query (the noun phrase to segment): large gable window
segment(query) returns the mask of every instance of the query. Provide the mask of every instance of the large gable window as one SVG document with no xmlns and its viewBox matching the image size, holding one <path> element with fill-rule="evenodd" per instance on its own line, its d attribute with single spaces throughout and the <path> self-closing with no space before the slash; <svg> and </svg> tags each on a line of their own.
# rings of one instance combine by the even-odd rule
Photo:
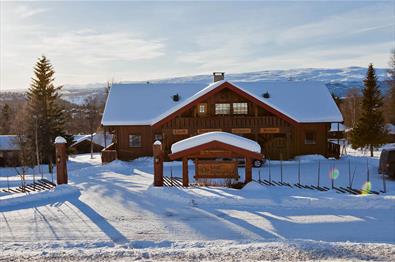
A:
<svg viewBox="0 0 395 262">
<path fill-rule="evenodd" d="M 248 104 L 246 103 L 233 103 L 233 114 L 248 114 Z"/>
<path fill-rule="evenodd" d="M 226 103 L 218 103 L 220 104 L 215 104 L 215 114 L 217 115 L 221 115 L 230 114 L 230 104 Z"/>
<path fill-rule="evenodd" d="M 129 137 L 129 147 L 141 147 L 141 135 L 135 134 L 130 134 Z"/>
</svg>

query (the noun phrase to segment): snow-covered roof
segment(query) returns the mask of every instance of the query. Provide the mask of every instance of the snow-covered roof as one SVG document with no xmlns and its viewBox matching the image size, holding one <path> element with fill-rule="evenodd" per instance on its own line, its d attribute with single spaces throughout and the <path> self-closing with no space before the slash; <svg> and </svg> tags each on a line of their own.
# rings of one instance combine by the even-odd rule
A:
<svg viewBox="0 0 395 262">
<path fill-rule="evenodd" d="M 110 145 L 112 142 L 112 136 L 111 134 L 107 134 L 106 137 L 106 141 L 105 143 L 104 134 L 102 133 L 95 133 L 93 136 L 93 143 L 94 143 L 103 147 Z M 90 141 L 91 137 L 91 135 L 85 135 L 83 136 L 78 138 L 71 146 L 72 147 L 86 140 Z M 80 136 L 79 134 L 78 136 Z"/>
<path fill-rule="evenodd" d="M 342 132 L 346 130 L 346 128 L 343 124 L 339 123 L 331 123 L 331 127 L 330 132 L 338 132 L 336 131 Z"/>
<path fill-rule="evenodd" d="M 115 84 L 111 88 L 104 112 L 102 122 L 103 126 L 120 125 L 152 125 L 174 112 L 221 85 L 227 81 L 219 81 L 204 87 L 200 84 Z M 229 83 L 231 84 L 294 120 L 301 123 L 334 122 L 343 122 L 342 116 L 324 83 L 318 82 L 300 82 L 289 81 L 285 82 L 243 82 Z M 172 97 L 178 93 L 180 100 L 175 102 Z M 268 92 L 270 97 L 265 99 L 262 94 Z"/>
<path fill-rule="evenodd" d="M 19 146 L 16 142 L 17 135 L 0 135 L 0 151 L 14 151 L 19 150 Z"/>
<path fill-rule="evenodd" d="M 385 125 L 386 128 L 389 134 L 394 134 L 395 136 L 395 125 L 393 124 L 391 124 L 389 123 Z"/>
<path fill-rule="evenodd" d="M 198 135 L 179 141 L 175 143 L 171 146 L 171 151 L 173 154 L 194 147 L 214 141 L 220 142 L 234 146 L 250 151 L 254 152 L 261 153 L 261 149 L 260 145 L 256 142 L 252 140 L 233 134 L 225 132 L 210 132 Z"/>
</svg>

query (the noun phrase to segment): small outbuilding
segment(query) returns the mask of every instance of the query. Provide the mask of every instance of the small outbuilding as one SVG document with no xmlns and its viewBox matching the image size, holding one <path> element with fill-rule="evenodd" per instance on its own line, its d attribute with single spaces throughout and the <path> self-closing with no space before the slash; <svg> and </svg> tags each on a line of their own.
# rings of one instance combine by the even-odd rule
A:
<svg viewBox="0 0 395 262">
<path fill-rule="evenodd" d="M 264 155 L 261 152 L 261 147 L 257 142 L 234 134 L 223 132 L 209 132 L 203 134 L 194 136 L 180 141 L 172 145 L 169 157 L 171 160 L 182 159 L 182 177 L 184 186 L 189 186 L 188 165 L 188 160 L 191 159 L 195 161 L 195 179 L 238 179 L 237 166 L 237 159 L 245 158 L 245 183 L 252 181 L 252 162 L 257 159 L 263 159 Z"/>
<path fill-rule="evenodd" d="M 20 149 L 19 145 L 17 143 L 17 135 L 0 135 L 0 166 L 13 166 L 17 164 L 18 158 L 18 153 Z"/>
<path fill-rule="evenodd" d="M 93 146 L 93 152 L 98 152 L 102 151 L 105 147 L 109 146 L 112 142 L 112 135 L 110 134 L 98 133 L 94 133 L 93 136 L 92 143 L 91 140 L 91 135 L 78 135 L 74 136 L 75 140 L 74 140 L 73 144 L 71 144 L 70 148 L 74 149 L 74 150 L 76 154 L 89 153 L 91 152 L 91 142 Z"/>
</svg>

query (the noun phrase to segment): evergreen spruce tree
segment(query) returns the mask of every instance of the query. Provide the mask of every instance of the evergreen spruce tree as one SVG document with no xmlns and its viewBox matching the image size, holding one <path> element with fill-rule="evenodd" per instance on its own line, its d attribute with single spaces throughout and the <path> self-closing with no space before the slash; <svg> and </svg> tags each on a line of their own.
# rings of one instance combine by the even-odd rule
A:
<svg viewBox="0 0 395 262">
<path fill-rule="evenodd" d="M 374 147 L 384 144 L 386 141 L 387 135 L 384 124 L 384 119 L 382 110 L 383 100 L 377 81 L 375 71 L 372 64 L 370 63 L 364 83 L 362 106 L 362 117 L 359 119 L 351 133 L 351 144 L 354 149 L 369 147 L 371 156 L 373 156 L 373 151 Z"/>
<path fill-rule="evenodd" d="M 2 109 L 1 111 L 0 124 L 0 134 L 9 134 L 10 130 L 11 122 L 11 109 L 9 105 L 7 104 L 5 104 Z"/>
<path fill-rule="evenodd" d="M 34 68 L 34 74 L 35 76 L 27 93 L 28 105 L 28 119 L 26 120 L 28 123 L 28 140 L 32 148 L 38 147 L 38 150 L 40 158 L 43 163 L 48 163 L 49 172 L 52 172 L 52 166 L 54 155 L 54 140 L 56 136 L 63 135 L 64 119 L 63 107 L 59 103 L 60 91 L 62 87 L 55 87 L 53 83 L 54 81 L 54 74 L 55 72 L 49 60 L 43 55 L 37 62 Z"/>
</svg>

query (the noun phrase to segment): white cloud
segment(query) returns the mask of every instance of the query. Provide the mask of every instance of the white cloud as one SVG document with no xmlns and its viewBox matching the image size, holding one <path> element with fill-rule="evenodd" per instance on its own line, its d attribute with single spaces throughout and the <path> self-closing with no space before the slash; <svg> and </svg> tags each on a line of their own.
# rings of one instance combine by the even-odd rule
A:
<svg viewBox="0 0 395 262">
<path fill-rule="evenodd" d="M 53 56 L 66 56 L 71 57 L 77 61 L 84 64 L 91 64 L 112 61 L 128 61 L 147 60 L 157 58 L 163 55 L 165 46 L 163 42 L 159 40 L 148 40 L 130 33 L 121 32 L 103 33 L 99 33 L 89 30 L 83 30 L 78 32 L 70 32 L 57 35 L 44 37 L 38 44 L 32 45 L 36 49 Z"/>
</svg>

